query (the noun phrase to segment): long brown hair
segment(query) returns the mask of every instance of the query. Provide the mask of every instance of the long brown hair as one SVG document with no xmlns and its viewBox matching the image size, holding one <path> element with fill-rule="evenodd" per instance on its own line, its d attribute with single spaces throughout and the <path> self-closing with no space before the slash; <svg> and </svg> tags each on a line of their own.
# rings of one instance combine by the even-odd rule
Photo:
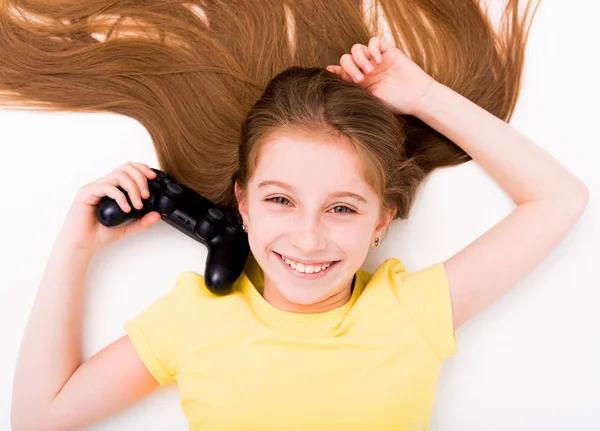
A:
<svg viewBox="0 0 600 431">
<path fill-rule="evenodd" d="M 507 122 L 511 117 L 519 94 L 527 35 L 539 1 L 506 1 L 497 31 L 485 9 L 475 0 L 374 0 L 368 4 L 360 0 L 106 0 L 70 1 L 0 0 L 0 103 L 11 109 L 35 109 L 117 113 L 138 120 L 149 132 L 162 169 L 212 201 L 223 206 L 234 206 L 233 179 L 245 184 L 252 172 L 252 162 L 262 136 L 284 126 L 334 133 L 349 140 L 365 158 L 365 175 L 382 197 L 384 206 L 397 209 L 396 217 L 406 218 L 420 182 L 435 168 L 457 165 L 472 159 L 462 149 L 414 117 L 392 113 L 366 90 L 344 82 L 323 68 L 338 61 L 356 43 L 367 44 L 371 36 L 389 37 L 378 17 L 383 15 L 393 42 L 432 77 Z"/>
</svg>

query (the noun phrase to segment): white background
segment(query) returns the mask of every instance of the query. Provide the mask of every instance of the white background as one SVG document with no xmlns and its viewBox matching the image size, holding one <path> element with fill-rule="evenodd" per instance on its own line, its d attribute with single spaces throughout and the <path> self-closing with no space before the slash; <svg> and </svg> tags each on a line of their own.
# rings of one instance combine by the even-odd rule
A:
<svg viewBox="0 0 600 431">
<path fill-rule="evenodd" d="M 527 134 L 586 182 L 593 193 L 583 218 L 554 252 L 506 296 L 457 331 L 459 354 L 444 362 L 430 429 L 442 431 L 567 430 L 599 430 L 600 424 L 600 286 L 597 261 L 600 254 L 599 203 L 600 111 L 598 3 L 594 1 L 546 1 L 540 8 L 529 41 L 523 91 L 511 125 Z M 30 113 L 0 111 L 0 159 L 3 176 L 0 204 L 0 332 L 2 343 L 0 359 L 0 430 L 10 429 L 9 414 L 13 374 L 19 345 L 49 251 L 77 188 L 131 159 L 158 166 L 148 134 L 136 121 L 115 115 Z M 162 222 L 146 232 L 131 236 L 98 254 L 93 261 L 86 285 L 83 325 L 83 349 L 86 358 L 125 333 L 121 325 L 171 288 L 176 278 L 184 270 L 204 271 L 206 248 Z M 387 256 L 398 256 L 411 271 L 450 257 L 509 213 L 513 207 L 511 200 L 474 161 L 461 166 L 436 171 L 424 186 L 409 221 L 394 224 L 384 244 L 364 264 L 370 271 Z M 185 430 L 188 425 L 180 409 L 176 385 L 161 388 L 129 409 L 89 429 L 98 431 L 137 430 Z"/>
</svg>

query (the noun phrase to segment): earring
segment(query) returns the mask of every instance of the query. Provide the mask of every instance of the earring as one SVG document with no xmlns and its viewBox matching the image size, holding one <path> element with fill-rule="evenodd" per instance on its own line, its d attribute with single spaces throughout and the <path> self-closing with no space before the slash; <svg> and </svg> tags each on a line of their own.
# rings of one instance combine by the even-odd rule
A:
<svg viewBox="0 0 600 431">
<path fill-rule="evenodd" d="M 248 230 L 248 227 L 246 223 L 244 221 L 242 224 L 242 227 L 245 233 L 246 232 L 247 234 Z"/>
<path fill-rule="evenodd" d="M 374 246 L 377 247 L 378 247 L 378 246 L 380 242 L 380 240 L 378 236 L 377 238 L 375 238 L 374 242 Z"/>
</svg>

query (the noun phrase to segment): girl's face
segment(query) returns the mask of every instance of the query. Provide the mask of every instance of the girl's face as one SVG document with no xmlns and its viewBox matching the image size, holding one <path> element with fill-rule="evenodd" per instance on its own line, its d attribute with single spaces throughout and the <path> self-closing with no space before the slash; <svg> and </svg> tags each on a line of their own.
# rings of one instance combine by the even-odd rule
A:
<svg viewBox="0 0 600 431">
<path fill-rule="evenodd" d="M 341 140 L 299 132 L 274 134 L 263 144 L 253 177 L 248 184 L 246 198 L 239 202 L 240 212 L 248 226 L 248 235 L 251 251 L 264 273 L 264 298 L 276 307 L 287 311 L 310 313 L 325 311 L 343 305 L 349 298 L 353 276 L 363 263 L 370 247 L 394 215 L 380 216 L 380 205 L 377 195 L 362 177 L 360 160 L 349 144 Z"/>
</svg>

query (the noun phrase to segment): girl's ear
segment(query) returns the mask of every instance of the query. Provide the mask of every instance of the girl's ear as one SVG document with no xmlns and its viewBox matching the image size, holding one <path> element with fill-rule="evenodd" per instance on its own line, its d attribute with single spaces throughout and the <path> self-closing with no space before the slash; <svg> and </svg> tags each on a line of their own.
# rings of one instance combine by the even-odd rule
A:
<svg viewBox="0 0 600 431">
<path fill-rule="evenodd" d="M 238 210 L 245 222 L 247 219 L 247 203 L 245 195 L 242 191 L 237 181 L 234 184 L 234 191 L 238 206 Z"/>
<path fill-rule="evenodd" d="M 397 211 L 396 209 L 392 209 L 387 211 L 382 212 L 379 222 L 375 228 L 374 238 L 380 237 L 383 232 L 389 225 L 395 215 Z"/>
</svg>

